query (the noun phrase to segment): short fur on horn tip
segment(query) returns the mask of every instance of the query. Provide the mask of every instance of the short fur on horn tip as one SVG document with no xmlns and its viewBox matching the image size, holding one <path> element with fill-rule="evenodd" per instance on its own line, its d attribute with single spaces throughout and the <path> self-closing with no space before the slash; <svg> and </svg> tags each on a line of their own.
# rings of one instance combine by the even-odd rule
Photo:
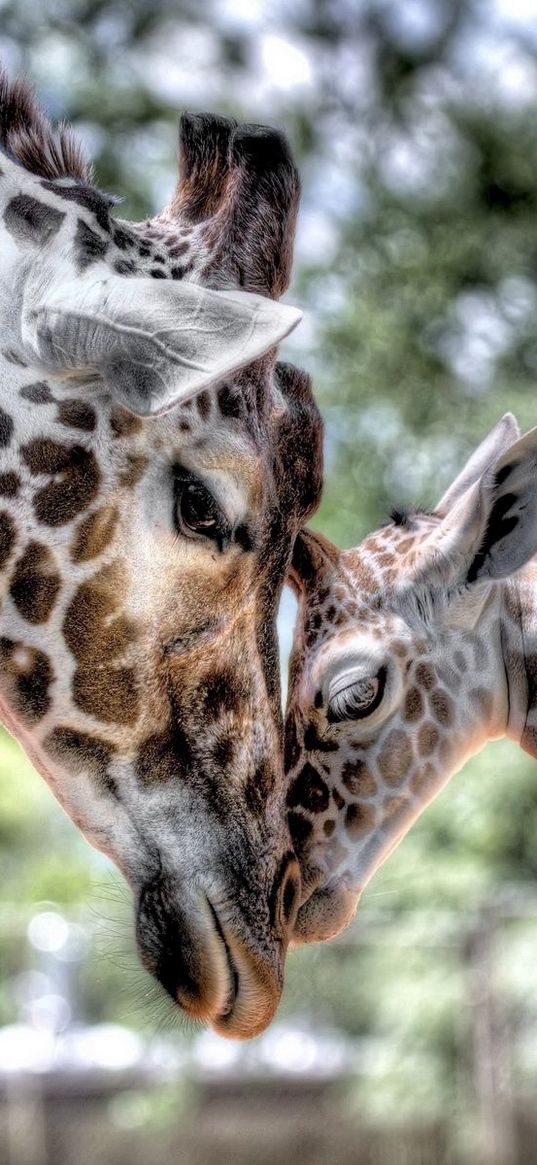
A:
<svg viewBox="0 0 537 1165">
<path fill-rule="evenodd" d="M 179 121 L 179 139 L 182 148 L 189 152 L 199 145 L 205 150 L 209 143 L 225 145 L 238 125 L 236 120 L 207 112 L 193 113 L 195 112 L 186 111 L 181 114 Z"/>
<path fill-rule="evenodd" d="M 284 133 L 276 129 L 253 123 L 239 125 L 233 135 L 231 146 L 232 154 L 237 161 L 247 162 L 249 169 L 255 169 L 262 172 L 282 164 L 295 171 L 295 167 L 288 142 Z"/>
</svg>

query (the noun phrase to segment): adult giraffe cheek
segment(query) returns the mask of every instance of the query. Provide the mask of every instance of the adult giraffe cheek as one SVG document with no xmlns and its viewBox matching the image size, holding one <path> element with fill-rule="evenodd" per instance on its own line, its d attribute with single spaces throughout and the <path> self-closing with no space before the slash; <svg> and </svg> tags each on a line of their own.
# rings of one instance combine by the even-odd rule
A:
<svg viewBox="0 0 537 1165">
<path fill-rule="evenodd" d="M 353 918 L 361 896 L 361 891 L 349 890 L 342 882 L 315 891 L 299 909 L 292 936 L 292 946 L 312 942 L 327 941 L 335 937 L 344 930 Z"/>
</svg>

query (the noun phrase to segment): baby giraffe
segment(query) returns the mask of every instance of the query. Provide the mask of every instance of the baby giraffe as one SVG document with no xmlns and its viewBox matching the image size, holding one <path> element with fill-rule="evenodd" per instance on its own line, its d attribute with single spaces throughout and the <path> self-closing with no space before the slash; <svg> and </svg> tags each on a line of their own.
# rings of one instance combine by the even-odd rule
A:
<svg viewBox="0 0 537 1165">
<path fill-rule="evenodd" d="M 303 529 L 295 545 L 292 580 L 300 601 L 291 666 L 286 736 L 289 819 L 306 895 L 295 928 L 296 941 L 328 940 L 350 921 L 365 884 L 450 777 L 489 740 L 508 736 L 537 758 L 537 549 L 537 427 L 522 437 L 513 415 L 507 414 L 479 447 L 435 509 L 392 514 L 391 522 L 367 537 L 356 549 L 340 551 L 320 535 Z"/>
</svg>

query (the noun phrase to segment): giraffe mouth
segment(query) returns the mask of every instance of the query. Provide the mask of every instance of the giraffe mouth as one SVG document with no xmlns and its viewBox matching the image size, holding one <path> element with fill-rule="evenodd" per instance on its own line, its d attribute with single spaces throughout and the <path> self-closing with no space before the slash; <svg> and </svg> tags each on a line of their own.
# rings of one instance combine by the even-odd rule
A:
<svg viewBox="0 0 537 1165">
<path fill-rule="evenodd" d="M 266 951 L 257 952 L 251 942 L 243 939 L 207 899 L 216 941 L 220 950 L 224 955 L 228 973 L 227 998 L 222 990 L 218 1012 L 209 1019 L 212 1029 L 223 1037 L 237 1039 L 248 1039 L 260 1034 L 272 1020 L 281 995 L 283 976 L 283 944 L 278 944 L 271 958 Z"/>
<path fill-rule="evenodd" d="M 225 1004 L 215 1022 L 225 1022 L 231 1015 L 235 1006 L 239 992 L 239 974 L 233 958 L 232 952 L 227 939 L 219 917 L 214 907 L 208 898 L 207 901 L 217 936 L 224 949 L 229 975 L 229 987 L 227 999 Z"/>
</svg>

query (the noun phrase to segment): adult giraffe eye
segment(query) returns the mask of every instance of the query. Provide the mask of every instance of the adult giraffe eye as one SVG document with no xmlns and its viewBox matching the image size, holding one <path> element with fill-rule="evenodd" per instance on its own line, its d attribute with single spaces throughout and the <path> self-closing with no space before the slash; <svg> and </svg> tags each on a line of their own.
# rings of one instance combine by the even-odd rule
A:
<svg viewBox="0 0 537 1165">
<path fill-rule="evenodd" d="M 352 679 L 352 673 L 335 677 L 330 686 L 328 694 L 328 707 L 327 718 L 330 723 L 337 723 L 346 720 L 359 720 L 371 715 L 381 703 L 385 686 L 386 672 L 383 667 L 375 676 L 356 679 Z"/>
<path fill-rule="evenodd" d="M 179 533 L 190 538 L 201 538 L 214 540 L 222 550 L 229 539 L 229 526 L 221 510 L 212 494 L 198 479 L 190 475 L 181 476 L 175 479 L 175 524 Z"/>
</svg>

